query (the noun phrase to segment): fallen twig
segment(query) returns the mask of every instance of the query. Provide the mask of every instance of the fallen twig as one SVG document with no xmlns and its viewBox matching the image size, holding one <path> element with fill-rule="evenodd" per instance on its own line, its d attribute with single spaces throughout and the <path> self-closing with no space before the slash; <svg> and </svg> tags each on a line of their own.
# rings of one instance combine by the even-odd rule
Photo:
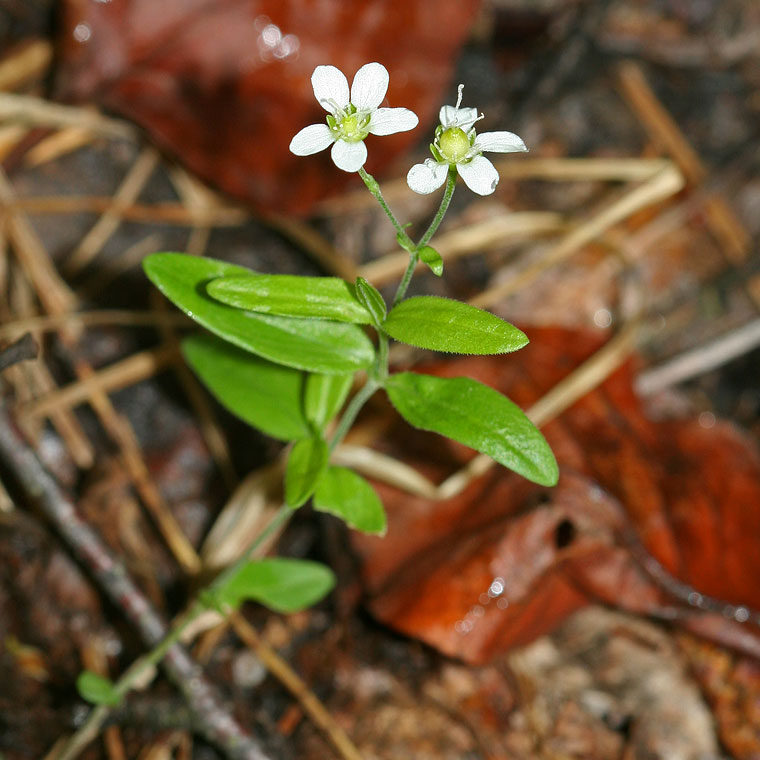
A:
<svg viewBox="0 0 760 760">
<path fill-rule="evenodd" d="M 44 468 L 35 454 L 18 433 L 5 408 L 0 407 L 0 463 L 8 476 L 13 478 L 27 502 L 38 508 L 51 523 L 78 559 L 87 567 L 103 590 L 137 629 L 146 645 L 154 648 L 167 634 L 166 623 L 132 581 L 125 569 L 109 552 L 100 539 L 79 516 L 70 500 Z M 163 662 L 166 673 L 183 694 L 194 713 L 197 731 L 235 760 L 269 760 L 260 743 L 244 730 L 222 705 L 215 690 L 182 646 L 175 644 L 169 649 Z M 75 757 L 64 750 L 57 755 L 57 760 Z"/>
<path fill-rule="evenodd" d="M 27 333 L 9 346 L 0 351 L 0 372 L 20 362 L 36 358 L 39 351 L 39 346 L 30 333 Z"/>
</svg>

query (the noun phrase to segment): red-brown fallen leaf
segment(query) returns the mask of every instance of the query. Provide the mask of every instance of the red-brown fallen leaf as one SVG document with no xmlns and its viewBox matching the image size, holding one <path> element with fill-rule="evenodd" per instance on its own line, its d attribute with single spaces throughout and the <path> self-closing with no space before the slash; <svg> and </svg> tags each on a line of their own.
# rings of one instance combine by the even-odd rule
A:
<svg viewBox="0 0 760 760">
<path fill-rule="evenodd" d="M 333 64 L 350 78 L 363 63 L 378 60 L 390 71 L 389 105 L 410 107 L 426 122 L 437 113 L 443 90 L 449 83 L 453 59 L 468 32 L 480 0 L 443 3 L 438 0 L 365 0 L 359 4 L 335 0 L 122 0 L 114 3 L 68 0 L 63 4 L 60 65 L 57 72 L 57 95 L 67 100 L 92 100 L 141 124 L 164 150 L 174 155 L 202 177 L 228 193 L 262 208 L 285 212 L 304 212 L 329 192 L 337 192 L 350 176 L 334 167 L 327 151 L 306 160 L 292 155 L 287 148 L 293 135 L 307 124 L 324 121 L 324 112 L 314 99 L 309 77 L 318 64 Z M 369 170 L 381 170 L 391 158 L 421 139 L 419 130 L 381 138 L 369 137 Z"/>
<path fill-rule="evenodd" d="M 760 541 L 760 455 L 752 440 L 725 422 L 706 430 L 690 420 L 654 422 L 646 417 L 632 389 L 632 368 L 629 363 L 544 429 L 558 459 L 562 475 L 555 490 L 538 487 L 500 468 L 494 468 L 453 499 L 435 503 L 378 485 L 389 513 L 389 534 L 382 540 L 357 535 L 355 544 L 361 556 L 371 612 L 388 624 L 463 659 L 478 663 L 551 630 L 565 615 L 596 599 L 630 610 L 674 619 L 689 629 L 760 657 L 760 637 L 751 620 L 745 627 L 736 622 L 752 612 L 738 607 L 759 608 Z M 531 344 L 516 358 L 471 358 L 423 367 L 420 371 L 445 376 L 473 376 L 505 393 L 525 408 L 600 347 L 598 337 L 560 330 L 531 330 Z M 408 430 L 390 439 L 398 452 L 438 481 L 472 455 L 465 448 L 426 434 L 410 436 Z M 727 600 L 734 607 L 712 605 L 708 597 Z"/>
</svg>

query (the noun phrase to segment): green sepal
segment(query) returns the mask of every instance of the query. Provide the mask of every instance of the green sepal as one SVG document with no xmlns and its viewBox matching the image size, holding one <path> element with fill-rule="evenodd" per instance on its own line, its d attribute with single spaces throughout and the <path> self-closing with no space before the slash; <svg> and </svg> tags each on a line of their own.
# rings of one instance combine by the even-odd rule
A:
<svg viewBox="0 0 760 760">
<path fill-rule="evenodd" d="M 361 476 L 349 469 L 342 467 L 329 467 L 317 486 L 313 500 L 314 509 L 336 515 L 342 519 L 351 527 L 366 533 L 383 536 L 387 528 L 387 519 L 381 500 L 372 486 Z"/>
<path fill-rule="evenodd" d="M 288 614 L 300 611 L 318 602 L 331 591 L 335 584 L 335 576 L 327 566 L 314 561 L 285 558 L 268 558 L 247 563 L 222 584 L 214 588 L 213 598 L 219 607 L 236 609 L 246 600 L 255 601 L 276 612 Z"/>
<path fill-rule="evenodd" d="M 381 294 L 372 284 L 362 277 L 357 277 L 356 284 L 356 295 L 359 300 L 372 317 L 373 322 L 376 327 L 380 327 L 383 323 L 387 313 L 387 306 Z"/>
<path fill-rule="evenodd" d="M 505 353 L 517 350 L 528 343 L 528 337 L 517 328 L 491 313 L 459 301 L 435 296 L 417 296 L 406 299 L 393 308 L 386 318 L 383 328 L 386 333 L 395 339 L 421 348 L 452 353 L 486 355 Z"/>
<path fill-rule="evenodd" d="M 287 462 L 284 481 L 285 501 L 288 506 L 295 509 L 303 505 L 313 493 L 326 468 L 329 454 L 326 443 L 321 436 L 316 435 L 295 442 Z"/>
<path fill-rule="evenodd" d="M 445 378 L 405 372 L 392 375 L 387 381 L 386 389 L 392 403 L 402 417 L 415 427 L 441 434 L 489 456 L 499 463 L 532 481 L 545 486 L 555 486 L 559 475 L 556 459 L 543 436 L 517 405 L 495 390 L 470 378 Z"/>
<path fill-rule="evenodd" d="M 306 374 L 298 370 L 273 363 L 233 345 L 211 334 L 202 333 L 187 337 L 182 342 L 182 350 L 186 360 L 207 388 L 228 411 L 271 437 L 286 441 L 307 437 L 311 431 L 302 408 L 302 402 Z"/>
<path fill-rule="evenodd" d="M 299 318 L 312 318 L 359 324 L 371 324 L 371 316 L 357 298 L 354 287 L 342 279 L 335 277 L 310 277 L 280 274 L 225 277 L 213 280 L 207 285 L 207 292 L 213 299 L 230 306 L 260 313 Z"/>
<path fill-rule="evenodd" d="M 429 245 L 426 245 L 419 249 L 419 257 L 422 262 L 425 263 L 436 276 L 442 276 L 444 267 L 444 262 L 439 252 Z"/>
<path fill-rule="evenodd" d="M 254 275 L 250 270 L 221 261 L 177 253 L 156 253 L 145 258 L 144 267 L 146 274 L 165 296 L 197 322 L 223 339 L 270 361 L 299 369 L 327 374 L 352 372 L 369 367 L 374 362 L 375 354 L 373 344 L 358 325 L 311 319 L 300 319 L 258 314 L 228 306 L 212 299 L 206 292 L 206 287 L 210 281 L 221 277 Z"/>
<path fill-rule="evenodd" d="M 303 399 L 305 416 L 309 423 L 318 431 L 322 431 L 342 407 L 350 390 L 353 380 L 353 374 L 341 375 L 328 375 L 312 373 L 308 375 L 306 379 Z"/>
<path fill-rule="evenodd" d="M 81 697 L 91 704 L 102 705 L 113 707 L 118 706 L 122 700 L 122 696 L 117 690 L 114 683 L 109 679 L 99 675 L 89 670 L 84 670 L 78 676 L 76 682 L 76 688 Z"/>
</svg>

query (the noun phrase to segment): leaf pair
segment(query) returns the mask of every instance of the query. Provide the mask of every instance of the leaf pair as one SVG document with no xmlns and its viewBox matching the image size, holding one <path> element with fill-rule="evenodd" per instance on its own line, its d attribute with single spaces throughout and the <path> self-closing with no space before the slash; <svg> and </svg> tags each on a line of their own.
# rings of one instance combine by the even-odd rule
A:
<svg viewBox="0 0 760 760">
<path fill-rule="evenodd" d="M 144 264 L 146 274 L 165 296 L 197 322 L 226 341 L 275 363 L 311 372 L 330 374 L 345 374 L 368 368 L 374 361 L 375 354 L 373 344 L 358 325 L 339 321 L 281 316 L 248 311 L 221 303 L 207 294 L 207 285 L 220 278 L 250 278 L 254 273 L 247 269 L 216 260 L 175 253 L 157 253 L 146 258 Z"/>
</svg>

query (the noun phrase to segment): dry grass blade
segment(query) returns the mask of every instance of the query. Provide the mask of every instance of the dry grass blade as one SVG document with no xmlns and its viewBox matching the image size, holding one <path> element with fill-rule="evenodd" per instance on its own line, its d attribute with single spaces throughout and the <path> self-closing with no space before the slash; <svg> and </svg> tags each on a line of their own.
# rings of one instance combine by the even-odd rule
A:
<svg viewBox="0 0 760 760">
<path fill-rule="evenodd" d="M 21 418 L 31 418 L 47 416 L 62 409 L 70 409 L 90 400 L 93 393 L 108 393 L 133 385 L 154 375 L 167 367 L 178 358 L 176 351 L 173 347 L 161 346 L 156 348 L 137 353 L 104 369 L 95 371 L 89 376 L 18 407 L 17 412 Z"/>
<path fill-rule="evenodd" d="M 658 149 L 671 157 L 679 167 L 689 184 L 698 186 L 704 182 L 707 176 L 707 169 L 676 123 L 657 98 L 647 81 L 643 71 L 638 64 L 630 61 L 621 65 L 618 70 L 619 81 L 622 93 L 641 121 L 648 134 Z M 746 259 L 751 243 L 750 236 L 725 199 L 715 194 L 705 199 L 704 205 L 709 227 L 730 261 L 740 263 Z"/>
<path fill-rule="evenodd" d="M 480 252 L 484 250 L 559 232 L 566 229 L 566 223 L 561 215 L 548 212 L 514 212 L 499 215 L 452 231 L 436 238 L 435 247 L 446 263 L 461 256 Z M 388 254 L 377 260 L 364 265 L 360 270 L 360 274 L 377 286 L 381 286 L 402 275 L 406 268 L 410 256 L 404 251 Z M 420 261 L 417 269 L 424 270 L 427 266 Z"/>
<path fill-rule="evenodd" d="M 52 46 L 48 40 L 36 39 L 21 44 L 11 51 L 0 63 L 0 91 L 12 91 L 31 81 L 42 78 L 49 68 L 53 53 Z"/>
<path fill-rule="evenodd" d="M 76 296 L 58 274 L 45 250 L 25 216 L 13 209 L 15 197 L 12 187 L 4 171 L 0 167 L 0 205 L 5 206 L 7 235 L 13 245 L 17 257 L 33 285 L 38 296 L 46 311 L 55 314 L 74 310 L 78 305 Z"/>
<path fill-rule="evenodd" d="M 97 255 L 122 222 L 122 209 L 133 204 L 143 189 L 158 164 L 159 155 L 154 148 L 144 148 L 140 153 L 113 197 L 113 203 L 110 209 L 106 211 L 80 242 L 65 262 L 64 269 L 71 275 L 78 273 Z"/>
<path fill-rule="evenodd" d="M 561 262 L 612 227 L 640 210 L 673 196 L 683 188 L 683 176 L 675 166 L 670 164 L 667 168 L 657 172 L 653 177 L 630 190 L 579 225 L 538 260 L 509 279 L 486 290 L 470 301 L 474 305 L 486 308 L 505 298 L 530 284 L 545 270 Z"/>
<path fill-rule="evenodd" d="M 24 156 L 24 164 L 29 167 L 36 167 L 70 153 L 92 142 L 93 134 L 88 129 L 81 127 L 67 127 L 42 140 L 31 148 Z"/>
<path fill-rule="evenodd" d="M 0 93 L 0 121 L 11 121 L 30 126 L 37 126 L 59 128 L 77 126 L 106 137 L 136 140 L 138 131 L 128 123 L 104 116 L 93 110 L 79 107 L 61 105 L 33 96 Z"/>
</svg>

